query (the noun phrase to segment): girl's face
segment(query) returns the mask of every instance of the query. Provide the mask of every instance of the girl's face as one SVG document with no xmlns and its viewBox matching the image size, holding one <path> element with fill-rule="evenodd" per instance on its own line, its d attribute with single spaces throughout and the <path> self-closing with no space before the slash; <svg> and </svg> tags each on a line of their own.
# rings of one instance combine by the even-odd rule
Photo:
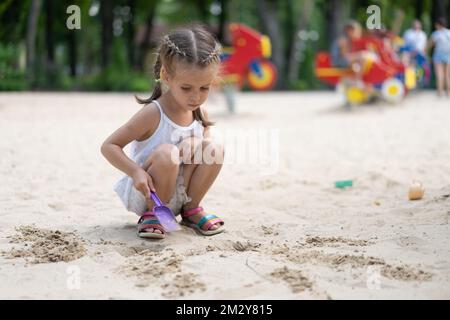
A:
<svg viewBox="0 0 450 320">
<path fill-rule="evenodd" d="M 181 63 L 175 63 L 174 68 L 174 75 L 169 75 L 164 68 L 161 76 L 169 88 L 171 94 L 179 106 L 186 111 L 193 111 L 201 106 L 207 99 L 211 86 L 217 75 L 218 71 L 218 64 L 212 64 L 206 67 L 202 68 Z"/>
</svg>

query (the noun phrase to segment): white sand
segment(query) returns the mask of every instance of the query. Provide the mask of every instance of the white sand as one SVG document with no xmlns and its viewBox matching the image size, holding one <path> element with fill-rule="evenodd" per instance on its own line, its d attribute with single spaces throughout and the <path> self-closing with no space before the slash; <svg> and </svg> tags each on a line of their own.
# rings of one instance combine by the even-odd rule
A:
<svg viewBox="0 0 450 320">
<path fill-rule="evenodd" d="M 217 181 L 204 200 L 204 207 L 226 219 L 227 232 L 213 237 L 202 237 L 185 228 L 161 241 L 144 241 L 135 235 L 137 217 L 124 209 L 111 188 L 121 174 L 100 155 L 99 147 L 103 140 L 138 109 L 131 94 L 28 93 L 24 94 L 0 94 L 0 217 L 0 298 L 35 298 L 154 299 L 177 298 L 202 299 L 345 299 L 450 298 L 450 99 L 438 99 L 430 92 L 413 95 L 397 106 L 377 105 L 346 112 L 336 106 L 339 99 L 335 93 L 285 93 L 239 94 L 238 116 L 227 116 L 222 97 L 212 97 L 208 107 L 220 130 L 242 129 L 279 130 L 279 168 L 275 175 L 263 175 L 256 165 L 225 165 Z M 424 199 L 410 202 L 407 197 L 408 186 L 413 179 L 421 181 L 426 189 Z M 344 190 L 334 189 L 334 180 L 354 179 L 354 187 Z"/>
</svg>

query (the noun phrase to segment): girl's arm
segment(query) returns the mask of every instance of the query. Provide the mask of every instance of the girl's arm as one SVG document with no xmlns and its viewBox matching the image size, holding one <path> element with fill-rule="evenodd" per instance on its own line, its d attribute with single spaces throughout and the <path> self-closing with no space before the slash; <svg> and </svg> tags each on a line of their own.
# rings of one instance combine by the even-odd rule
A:
<svg viewBox="0 0 450 320">
<path fill-rule="evenodd" d="M 137 172 L 144 171 L 138 164 L 133 161 L 124 153 L 123 148 L 129 143 L 134 140 L 142 140 L 150 136 L 156 129 L 159 123 L 159 119 L 160 117 L 158 108 L 153 103 L 145 106 L 139 111 L 126 123 L 110 135 L 103 143 L 101 147 L 101 152 L 106 159 L 115 167 L 132 178 Z"/>
<path fill-rule="evenodd" d="M 434 37 L 435 33 L 433 32 L 430 36 L 430 38 L 429 38 L 425 51 L 426 49 L 426 53 L 428 53 L 435 44 Z"/>
<path fill-rule="evenodd" d="M 434 41 L 433 38 L 430 38 L 425 49 L 425 52 L 428 53 L 434 45 Z"/>
</svg>

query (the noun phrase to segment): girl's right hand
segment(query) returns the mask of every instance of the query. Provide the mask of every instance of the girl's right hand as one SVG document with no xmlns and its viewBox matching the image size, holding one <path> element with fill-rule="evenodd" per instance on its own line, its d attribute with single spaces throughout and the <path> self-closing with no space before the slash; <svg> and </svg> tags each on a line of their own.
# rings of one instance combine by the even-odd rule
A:
<svg viewBox="0 0 450 320">
<path fill-rule="evenodd" d="M 152 178 L 146 171 L 141 168 L 140 168 L 134 172 L 132 176 L 133 182 L 134 187 L 142 193 L 145 197 L 145 198 L 150 199 L 150 190 L 154 192 L 155 192 L 155 187 L 154 187 Z"/>
</svg>

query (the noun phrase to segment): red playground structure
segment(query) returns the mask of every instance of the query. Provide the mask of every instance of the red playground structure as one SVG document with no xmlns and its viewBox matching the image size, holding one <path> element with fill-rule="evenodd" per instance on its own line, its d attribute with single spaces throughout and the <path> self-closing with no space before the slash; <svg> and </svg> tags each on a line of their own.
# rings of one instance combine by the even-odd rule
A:
<svg viewBox="0 0 450 320">
<path fill-rule="evenodd" d="M 327 52 L 317 52 L 315 60 L 315 73 L 318 78 L 327 83 L 336 86 L 344 94 L 347 104 L 354 105 L 365 103 L 371 97 L 375 95 L 380 96 L 388 102 L 398 102 L 406 95 L 409 90 L 414 89 L 417 85 L 418 73 L 415 66 L 408 66 L 402 63 L 397 57 L 395 52 L 390 46 L 386 45 L 385 39 L 371 35 L 367 35 L 357 39 L 352 40 L 351 47 L 353 52 L 367 52 L 362 67 L 362 74 L 359 79 L 355 79 L 355 74 L 351 68 L 337 68 L 332 66 L 331 55 Z"/>
<path fill-rule="evenodd" d="M 271 57 L 271 44 L 269 38 L 242 24 L 234 23 L 230 23 L 229 28 L 232 40 L 232 48 L 224 49 L 225 53 L 221 56 L 222 62 L 222 74 L 223 80 L 227 83 L 232 83 L 241 89 L 246 83 L 251 88 L 255 90 L 269 90 L 273 88 L 276 83 L 277 73 L 275 66 L 267 59 Z"/>
</svg>

